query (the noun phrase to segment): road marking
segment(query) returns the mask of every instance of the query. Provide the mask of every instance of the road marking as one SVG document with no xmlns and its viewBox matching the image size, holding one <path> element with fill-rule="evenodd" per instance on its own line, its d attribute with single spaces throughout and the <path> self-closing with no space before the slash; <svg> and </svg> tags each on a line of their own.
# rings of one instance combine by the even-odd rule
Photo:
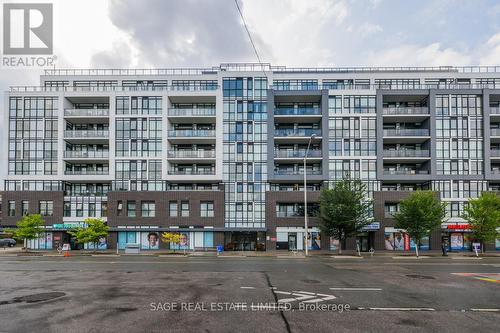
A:
<svg viewBox="0 0 500 333">
<path fill-rule="evenodd" d="M 495 283 L 500 283 L 500 273 L 452 273 L 450 274 L 455 275 L 467 277 L 471 277 L 478 280 L 490 282 Z"/>
<path fill-rule="evenodd" d="M 346 255 L 344 256 L 335 255 L 331 256 L 332 258 L 341 259 L 363 259 L 363 257 L 359 256 L 352 256 Z"/>
<path fill-rule="evenodd" d="M 303 291 L 293 291 L 291 292 L 274 290 L 272 291 L 276 294 L 284 295 L 288 295 L 291 297 L 287 298 L 279 299 L 278 302 L 285 303 L 295 302 L 296 301 L 304 303 L 317 303 L 332 300 L 337 298 L 336 296 L 332 295 L 315 293 Z"/>
<path fill-rule="evenodd" d="M 474 257 L 451 257 L 452 260 L 481 260 L 484 258 Z"/>
<path fill-rule="evenodd" d="M 500 312 L 500 309 L 493 309 L 495 308 L 488 309 L 484 308 L 486 309 L 475 308 L 471 308 L 470 311 L 479 312 Z"/>
<path fill-rule="evenodd" d="M 415 260 L 423 259 L 427 259 L 431 257 L 425 256 L 421 256 L 417 257 L 415 256 L 393 256 L 392 259 L 417 259 Z"/>
<path fill-rule="evenodd" d="M 246 286 L 242 286 L 239 288 L 244 289 L 255 289 L 255 287 Z"/>
<path fill-rule="evenodd" d="M 397 307 L 371 307 L 367 308 L 361 307 L 356 308 L 359 310 L 364 310 L 383 311 L 437 311 L 433 308 L 419 308 L 413 307 L 409 308 Z"/>
<path fill-rule="evenodd" d="M 331 290 L 349 291 L 382 291 L 382 289 L 380 288 L 348 288 L 338 287 L 334 287 L 332 288 L 328 288 Z"/>
</svg>

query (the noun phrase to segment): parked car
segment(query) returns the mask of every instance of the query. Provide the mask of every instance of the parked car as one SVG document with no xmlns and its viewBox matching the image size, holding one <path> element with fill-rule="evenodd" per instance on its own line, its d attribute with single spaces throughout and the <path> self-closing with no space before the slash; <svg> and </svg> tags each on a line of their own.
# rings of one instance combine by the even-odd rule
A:
<svg viewBox="0 0 500 333">
<path fill-rule="evenodd" d="M 4 239 L 0 239 L 0 247 L 14 247 L 16 245 L 16 241 L 14 239 L 10 238 L 2 238 Z"/>
</svg>

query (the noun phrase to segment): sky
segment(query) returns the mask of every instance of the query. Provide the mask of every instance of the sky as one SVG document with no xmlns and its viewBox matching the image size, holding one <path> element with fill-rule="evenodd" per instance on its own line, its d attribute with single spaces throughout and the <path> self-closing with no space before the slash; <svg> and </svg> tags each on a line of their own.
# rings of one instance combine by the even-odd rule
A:
<svg viewBox="0 0 500 333">
<path fill-rule="evenodd" d="M 249 29 L 262 61 L 278 65 L 302 67 L 337 66 L 429 66 L 452 65 L 500 65 L 500 1 L 472 0 L 238 0 Z M 57 57 L 57 68 L 129 68 L 208 67 L 229 62 L 257 62 L 256 58 L 233 0 L 48 0 L 31 2 L 52 2 L 54 7 L 54 53 Z M 8 70 L 0 67 L 0 87 L 4 92 L 10 85 L 38 85 L 41 70 Z M 0 102 L 3 107 L 3 93 Z"/>
</svg>

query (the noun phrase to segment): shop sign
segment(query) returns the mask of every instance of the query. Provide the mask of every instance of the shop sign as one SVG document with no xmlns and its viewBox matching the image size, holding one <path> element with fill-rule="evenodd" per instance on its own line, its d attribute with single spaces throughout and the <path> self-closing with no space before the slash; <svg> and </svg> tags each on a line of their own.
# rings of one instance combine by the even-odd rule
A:
<svg viewBox="0 0 500 333">
<path fill-rule="evenodd" d="M 53 224 L 52 227 L 54 229 L 71 229 L 80 227 L 85 228 L 86 226 L 86 224 L 82 222 L 71 222 L 69 223 L 65 223 Z"/>
<path fill-rule="evenodd" d="M 363 227 L 362 230 L 363 231 L 379 230 L 380 228 L 380 222 L 373 222 Z"/>
<path fill-rule="evenodd" d="M 469 228 L 469 224 L 450 224 L 446 226 L 446 229 L 451 230 L 468 230 Z"/>
</svg>

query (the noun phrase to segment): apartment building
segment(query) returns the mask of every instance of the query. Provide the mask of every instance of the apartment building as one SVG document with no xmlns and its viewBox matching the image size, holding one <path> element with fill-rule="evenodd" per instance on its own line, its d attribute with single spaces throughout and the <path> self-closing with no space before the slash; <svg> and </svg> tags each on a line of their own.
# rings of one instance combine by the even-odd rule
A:
<svg viewBox="0 0 500 333">
<path fill-rule="evenodd" d="M 143 250 L 167 248 L 159 236 L 162 231 L 182 232 L 182 244 L 170 245 L 170 249 L 207 250 L 222 244 L 228 250 L 304 250 L 304 171 L 307 176 L 309 231 L 307 246 L 312 250 L 335 250 L 339 245 L 352 250 L 357 242 L 362 250 L 410 250 L 415 245 L 403 231 L 395 228 L 392 215 L 398 208 L 398 202 L 417 189 L 433 190 L 441 200 L 448 202 L 447 220 L 425 240 L 422 249 L 439 249 L 443 237 L 448 238 L 451 250 L 470 250 L 471 240 L 467 223 L 460 218 L 468 198 L 479 196 L 482 191 L 497 191 L 500 187 L 500 67 L 426 67 L 290 68 L 265 64 L 222 64 L 212 68 L 48 70 L 40 77 L 40 86 L 11 87 L 5 96 L 4 121 L 9 126 L 3 137 L 7 173 L 2 194 L 1 227 L 13 227 L 24 214 L 39 213 L 45 217 L 46 236 L 29 244 L 32 248 L 47 249 L 69 242 L 73 248 L 124 248 L 129 243 L 138 243 Z M 373 200 L 374 223 L 343 245 L 321 233 L 315 213 L 320 190 L 347 175 L 358 178 L 367 184 L 369 198 Z M 76 244 L 66 231 L 82 224 L 87 217 L 103 218 L 110 227 L 110 236 L 98 244 Z M 500 249 L 499 240 L 488 249 Z"/>
</svg>

